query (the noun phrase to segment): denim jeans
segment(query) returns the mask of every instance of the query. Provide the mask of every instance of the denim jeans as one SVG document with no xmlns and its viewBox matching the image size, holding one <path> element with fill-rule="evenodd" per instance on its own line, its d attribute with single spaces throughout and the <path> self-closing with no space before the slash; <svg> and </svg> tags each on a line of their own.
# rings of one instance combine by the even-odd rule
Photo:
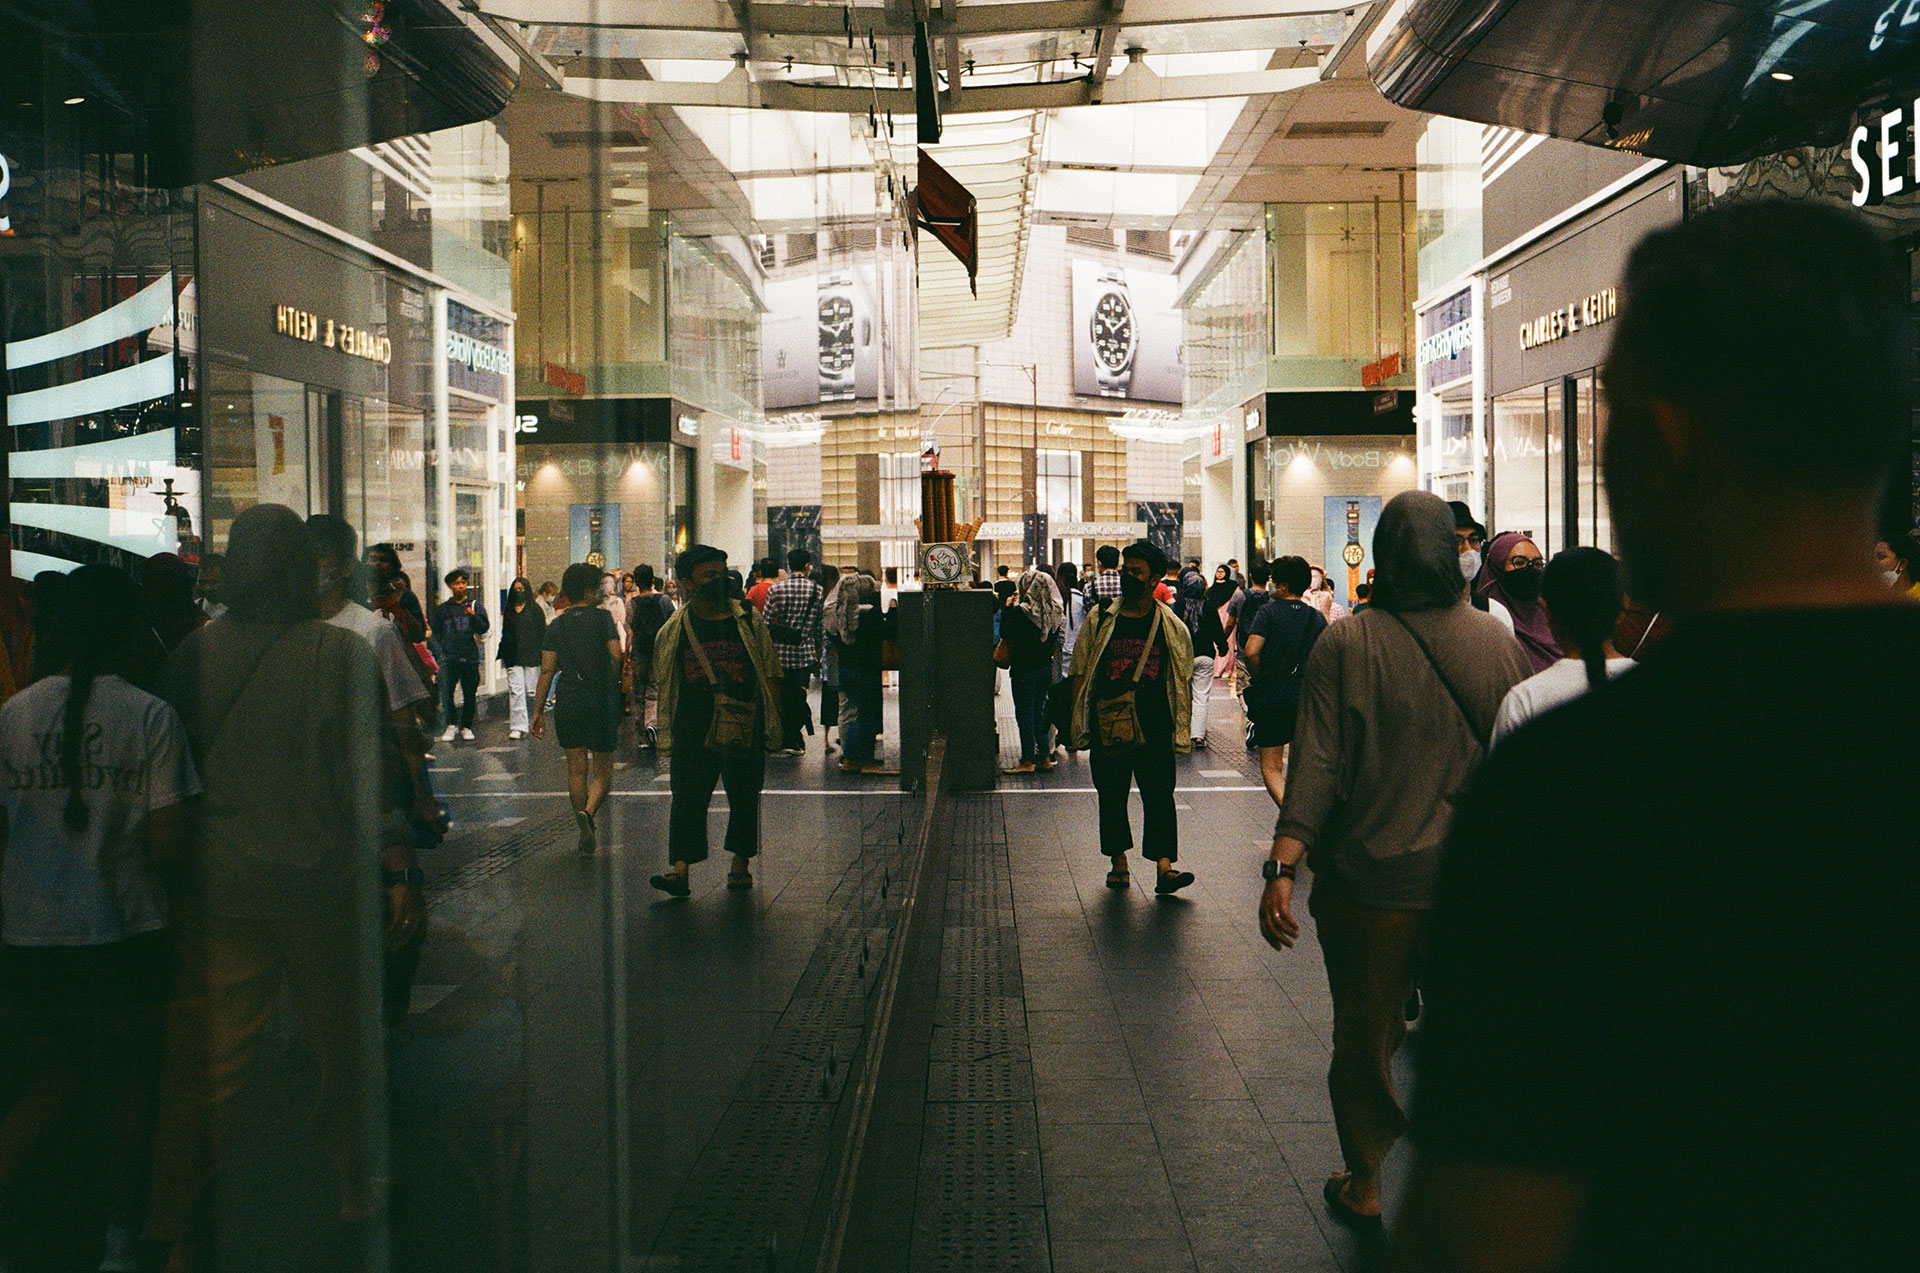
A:
<svg viewBox="0 0 1920 1273">
<path fill-rule="evenodd" d="M 1052 685 L 1051 667 L 1044 663 L 1034 667 L 1014 669 L 1010 673 L 1013 703 L 1020 744 L 1022 761 L 1038 762 L 1049 757 L 1051 752 L 1046 713 L 1048 695 Z"/>
<path fill-rule="evenodd" d="M 883 699 L 880 670 L 854 667 L 843 661 L 841 668 L 841 693 L 855 709 L 853 724 L 842 729 L 843 755 L 846 760 L 863 763 L 875 760 L 876 741 L 880 731 Z"/>
</svg>

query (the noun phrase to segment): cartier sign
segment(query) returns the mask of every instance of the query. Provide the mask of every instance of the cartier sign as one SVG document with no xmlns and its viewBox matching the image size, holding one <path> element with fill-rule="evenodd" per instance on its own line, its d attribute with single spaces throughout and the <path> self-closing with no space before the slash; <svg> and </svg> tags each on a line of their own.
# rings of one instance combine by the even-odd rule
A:
<svg viewBox="0 0 1920 1273">
<path fill-rule="evenodd" d="M 1523 351 L 1528 351 L 1574 334 L 1585 328 L 1609 321 L 1617 315 L 1617 288 L 1606 288 L 1525 323 L 1520 326 L 1520 344 Z"/>
</svg>

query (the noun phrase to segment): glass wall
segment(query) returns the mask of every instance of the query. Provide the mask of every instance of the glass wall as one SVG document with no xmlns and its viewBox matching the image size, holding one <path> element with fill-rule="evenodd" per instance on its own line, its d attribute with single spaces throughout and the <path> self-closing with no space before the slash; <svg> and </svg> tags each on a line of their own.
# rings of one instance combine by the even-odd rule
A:
<svg viewBox="0 0 1920 1273">
<path fill-rule="evenodd" d="M 1597 373 L 1589 371 L 1497 397 L 1493 402 L 1492 503 L 1490 524 L 1496 532 L 1517 531 L 1530 535 L 1545 554 L 1583 544 L 1613 549 L 1613 538 L 1597 462 L 1606 433 L 1605 397 L 1596 391 Z M 1568 489 L 1568 451 L 1574 456 L 1573 489 Z"/>
<path fill-rule="evenodd" d="M 536 184 L 520 197 L 534 202 L 516 209 L 512 224 L 511 257 L 512 293 L 516 314 L 516 371 L 521 393 L 544 382 L 547 363 L 586 377 L 589 394 L 669 393 L 663 373 L 665 359 L 666 215 L 656 214 L 636 225 L 598 210 L 545 207 L 547 186 Z"/>
<path fill-rule="evenodd" d="M 1479 124 L 1436 116 L 1429 119 L 1417 144 L 1418 294 L 1426 296 L 1471 270 L 1483 255 L 1481 137 L 1483 129 Z"/>
<path fill-rule="evenodd" d="M 1330 204 L 1275 204 L 1267 208 L 1268 251 L 1272 266 L 1272 359 L 1269 387 L 1357 386 L 1359 368 L 1396 352 L 1411 359 L 1411 311 L 1416 296 L 1415 205 L 1410 199 Z"/>
<path fill-rule="evenodd" d="M 696 238 L 675 234 L 669 240 L 670 356 L 673 395 L 745 422 L 759 417 L 762 399 L 760 370 L 761 310 L 741 254 L 742 240 L 722 238 Z"/>
</svg>

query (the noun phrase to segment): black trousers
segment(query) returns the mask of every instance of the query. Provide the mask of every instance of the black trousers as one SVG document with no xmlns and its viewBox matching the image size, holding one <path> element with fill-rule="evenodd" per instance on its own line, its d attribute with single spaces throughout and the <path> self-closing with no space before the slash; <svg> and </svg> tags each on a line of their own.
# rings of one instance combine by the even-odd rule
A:
<svg viewBox="0 0 1920 1273">
<path fill-rule="evenodd" d="M 471 662 L 449 662 L 441 664 L 440 673 L 442 700 L 442 714 L 446 725 L 471 728 L 475 719 L 479 673 L 479 664 Z M 456 685 L 461 691 L 465 701 L 457 720 L 454 706 Z"/>
<path fill-rule="evenodd" d="M 730 805 L 724 848 L 731 853 L 750 858 L 758 854 L 760 827 L 760 799 L 765 779 L 766 753 L 757 746 L 748 756 L 728 756 L 696 743 L 675 738 L 670 760 L 669 856 L 672 861 L 698 863 L 708 859 L 707 824 L 708 812 L 716 781 L 723 785 Z"/>
<path fill-rule="evenodd" d="M 788 749 L 804 749 L 803 727 L 808 713 L 807 692 L 813 669 L 784 669 L 780 683 L 779 706 L 781 717 L 782 747 Z"/>
<path fill-rule="evenodd" d="M 1170 739 L 1149 741 L 1133 751 L 1115 754 L 1102 751 L 1097 745 L 1089 756 L 1090 775 L 1097 790 L 1101 852 L 1111 857 L 1129 852 L 1134 847 L 1128 808 L 1129 791 L 1137 783 L 1144 808 L 1144 825 L 1141 845 L 1144 858 L 1178 860 L 1177 818 L 1174 806 L 1175 768 L 1173 743 Z"/>
</svg>

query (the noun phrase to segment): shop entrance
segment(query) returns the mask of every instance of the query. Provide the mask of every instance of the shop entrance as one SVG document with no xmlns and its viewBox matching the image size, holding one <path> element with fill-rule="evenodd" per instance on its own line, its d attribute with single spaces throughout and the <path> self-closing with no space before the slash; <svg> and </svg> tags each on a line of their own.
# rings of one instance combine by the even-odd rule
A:
<svg viewBox="0 0 1920 1273">
<path fill-rule="evenodd" d="M 1598 455 L 1606 433 L 1606 407 L 1595 370 L 1586 370 L 1494 399 L 1490 528 L 1496 533 L 1515 531 L 1527 534 L 1545 554 L 1587 544 L 1613 550 L 1613 532 L 1600 488 Z"/>
</svg>

